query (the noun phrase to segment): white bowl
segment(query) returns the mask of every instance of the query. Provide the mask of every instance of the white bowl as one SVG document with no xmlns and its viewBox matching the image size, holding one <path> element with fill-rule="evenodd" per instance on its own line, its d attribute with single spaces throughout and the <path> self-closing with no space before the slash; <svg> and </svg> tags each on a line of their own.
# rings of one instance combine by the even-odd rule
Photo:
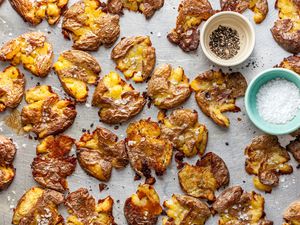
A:
<svg viewBox="0 0 300 225">
<path fill-rule="evenodd" d="M 201 47 L 204 53 L 210 61 L 221 66 L 234 66 L 239 64 L 245 61 L 251 54 L 254 48 L 255 44 L 255 32 L 253 27 L 247 18 L 240 14 L 235 12 L 229 11 L 226 11 L 217 13 L 208 19 L 205 23 L 203 27 L 201 32 L 200 39 Z M 219 25 L 227 26 L 234 29 L 238 32 L 240 40 L 240 49 L 237 54 L 233 57 L 229 59 L 225 60 L 220 58 L 211 51 L 209 45 L 210 38 L 209 37 L 213 31 L 217 29 Z"/>
</svg>

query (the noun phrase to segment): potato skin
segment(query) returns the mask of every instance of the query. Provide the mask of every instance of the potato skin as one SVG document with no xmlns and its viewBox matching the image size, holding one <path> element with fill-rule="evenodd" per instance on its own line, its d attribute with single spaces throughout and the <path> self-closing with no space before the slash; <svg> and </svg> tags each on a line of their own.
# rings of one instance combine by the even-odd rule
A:
<svg viewBox="0 0 300 225">
<path fill-rule="evenodd" d="M 289 151 L 293 156 L 295 160 L 299 163 L 300 163 L 300 140 L 299 135 L 295 140 L 291 141 L 286 147 L 287 151 Z"/>
<path fill-rule="evenodd" d="M 278 67 L 285 68 L 293 71 L 299 74 L 300 76 L 300 56 L 294 55 L 288 57 L 283 59 L 283 60 L 280 64 L 275 67 Z"/>
<path fill-rule="evenodd" d="M 299 201 L 292 202 L 285 211 L 284 210 L 283 216 L 284 220 L 288 223 L 285 225 L 295 225 L 300 222 L 300 201 L 298 200 Z"/>
</svg>

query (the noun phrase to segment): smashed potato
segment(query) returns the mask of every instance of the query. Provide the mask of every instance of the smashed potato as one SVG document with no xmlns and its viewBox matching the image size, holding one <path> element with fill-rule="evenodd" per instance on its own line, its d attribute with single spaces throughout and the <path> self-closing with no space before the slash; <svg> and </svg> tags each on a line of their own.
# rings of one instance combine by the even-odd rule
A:
<svg viewBox="0 0 300 225">
<path fill-rule="evenodd" d="M 129 85 L 123 80 L 120 77 L 116 72 L 111 72 L 102 78 L 99 82 L 93 96 L 92 105 L 100 108 L 99 112 L 99 116 L 101 121 L 109 124 L 113 124 L 120 123 L 126 121 L 141 112 L 146 102 L 145 98 L 137 91 L 130 85 Z"/>
<path fill-rule="evenodd" d="M 101 68 L 97 61 L 94 57 L 87 53 L 83 51 L 77 50 L 68 50 L 61 53 L 56 63 L 54 63 L 53 67 L 58 76 L 64 90 L 72 97 L 78 102 L 82 102 L 86 101 L 88 94 L 88 88 L 87 84 L 94 84 L 97 82 Z"/>
<path fill-rule="evenodd" d="M 145 15 L 147 19 L 151 17 L 152 17 L 156 10 L 158 10 L 163 6 L 164 2 L 164 0 L 108 0 L 107 3 L 107 7 L 109 12 L 115 14 L 122 14 L 123 8 L 125 8 L 131 11 L 137 12 L 138 11 Z"/>
<path fill-rule="evenodd" d="M 292 153 L 293 156 L 298 163 L 300 163 L 300 137 L 298 136 L 295 140 L 291 141 L 286 147 L 288 151 Z"/>
<path fill-rule="evenodd" d="M 2 46 L 0 50 L 0 61 L 9 61 L 14 66 L 22 63 L 25 69 L 30 71 L 33 74 L 39 77 L 44 77 L 48 74 L 51 69 L 53 58 L 53 52 L 52 45 L 47 42 L 45 34 L 41 32 L 29 32 L 31 33 L 26 33 L 16 38 L 9 41 Z"/>
<path fill-rule="evenodd" d="M 260 190 L 267 192 L 271 192 L 273 187 L 278 186 L 279 180 L 279 176 L 282 174 L 289 174 L 293 172 L 292 166 L 287 163 L 290 159 L 289 155 L 285 148 L 281 147 L 276 136 L 266 135 L 262 135 L 254 138 L 251 144 L 247 146 L 245 150 L 246 160 L 245 166 L 247 173 L 255 175 L 253 182 L 255 187 Z"/>
<path fill-rule="evenodd" d="M 213 205 L 213 208 L 220 216 L 218 225 L 231 225 L 235 224 L 244 225 L 273 225 L 273 222 L 265 219 L 264 204 L 264 197 L 254 192 L 246 192 L 239 186 L 234 186 L 227 189 L 220 194 L 216 200 Z"/>
<path fill-rule="evenodd" d="M 300 76 L 300 56 L 294 55 L 288 57 L 283 59 L 283 61 L 276 67 L 279 67 L 291 70 L 299 74 Z"/>
<path fill-rule="evenodd" d="M 101 2 L 98 0 L 80 0 L 74 4 L 65 12 L 63 21 L 62 25 L 63 33 L 66 38 L 71 38 L 73 42 L 73 46 L 75 49 L 93 51 L 97 50 L 101 45 L 110 46 L 116 41 L 118 37 L 120 32 L 119 19 L 119 15 L 112 15 L 103 11 L 101 8 Z"/>
<path fill-rule="evenodd" d="M 206 199 L 210 201 L 215 201 L 215 191 L 222 187 L 228 185 L 229 181 L 229 172 L 225 163 L 219 156 L 211 152 L 209 152 L 202 157 L 201 160 L 198 160 L 195 166 L 187 164 L 181 169 L 178 173 L 179 182 L 183 191 L 189 195 L 194 197 Z"/>
<path fill-rule="evenodd" d="M 43 1 L 35 0 L 10 0 L 10 2 L 12 6 L 25 21 L 31 23 L 32 25 L 36 25 L 42 22 L 43 19 L 46 19 L 50 25 L 52 25 L 58 22 L 61 15 L 68 2 L 68 0 L 47 0 Z"/>
<path fill-rule="evenodd" d="M 13 161 L 16 153 L 16 147 L 12 141 L 12 140 L 4 136 L 0 135 L 0 191 L 5 189 L 10 185 L 13 180 L 15 176 L 15 169 L 13 165 Z"/>
<path fill-rule="evenodd" d="M 107 181 L 110 179 L 112 170 L 114 168 L 118 169 L 123 168 L 128 164 L 128 157 L 126 151 L 125 144 L 123 140 L 119 141 L 116 135 L 110 131 L 101 127 L 99 127 L 94 130 L 92 134 L 84 133 L 79 142 L 76 143 L 77 149 L 77 154 L 78 160 L 81 166 L 85 171 L 98 179 L 102 181 Z"/>
<path fill-rule="evenodd" d="M 2 71 L 4 72 L 0 72 L 0 112 L 2 112 L 7 108 L 13 108 L 17 107 L 22 100 L 24 94 L 25 88 L 25 78 L 23 74 L 17 68 L 13 66 L 9 66 Z"/>
<path fill-rule="evenodd" d="M 100 199 L 97 204 L 94 197 L 89 194 L 87 189 L 81 188 L 71 193 L 66 197 L 65 204 L 67 206 L 70 216 L 68 216 L 66 224 L 69 225 L 110 225 L 114 225 L 113 208 L 114 200 L 109 196 L 104 199 Z"/>
<path fill-rule="evenodd" d="M 37 157 L 35 157 L 31 165 L 32 169 L 32 173 L 33 177 L 37 183 L 46 188 L 55 189 L 53 190 L 64 192 L 62 191 L 68 190 L 68 184 L 66 178 L 72 174 L 75 170 L 76 164 L 76 158 L 73 156 L 69 156 L 72 146 L 75 140 L 65 135 L 60 135 L 58 136 L 49 136 L 42 140 L 37 147 Z"/>
<path fill-rule="evenodd" d="M 155 49 L 152 45 L 150 38 L 147 36 L 137 36 L 135 37 L 131 37 L 122 39 L 112 50 L 111 57 L 115 62 L 117 64 L 116 68 L 120 70 L 124 74 L 126 79 L 132 78 L 134 82 L 142 82 L 146 80 L 150 76 L 153 69 L 154 69 L 156 58 Z"/>
<path fill-rule="evenodd" d="M 197 49 L 199 44 L 199 35 L 198 26 L 204 21 L 214 14 L 214 10 L 212 9 L 211 5 L 208 0 L 182 0 L 179 6 L 178 10 L 178 14 L 176 23 L 176 27 L 167 35 L 168 40 L 173 43 L 178 45 L 183 51 L 187 52 L 192 51 Z"/>
<path fill-rule="evenodd" d="M 127 147 L 127 151 L 130 163 L 135 172 L 141 176 L 147 177 L 151 176 L 151 169 L 154 169 L 157 175 L 162 175 L 165 171 L 171 162 L 172 156 L 172 145 L 170 141 L 161 137 L 161 130 L 158 123 L 148 120 L 140 120 L 136 122 L 130 123 L 126 131 L 127 135 L 126 142 Z"/>
<path fill-rule="evenodd" d="M 158 195 L 153 187 L 147 184 L 143 184 L 138 186 L 137 192 L 127 199 L 124 206 L 124 213 L 128 224 L 131 225 L 141 225 L 139 224 L 155 225 L 157 222 L 159 216 L 162 212 L 162 208 L 160 205 L 160 200 Z"/>
<path fill-rule="evenodd" d="M 169 109 L 174 108 L 180 105 L 186 101 L 190 97 L 191 91 L 189 85 L 189 80 L 184 73 L 184 71 L 181 67 L 173 68 L 168 64 L 164 64 L 155 70 L 148 83 L 147 93 L 153 102 L 155 106 L 161 109 Z"/>
<path fill-rule="evenodd" d="M 63 224 L 63 217 L 59 214 L 58 209 L 58 205 L 64 202 L 64 196 L 60 193 L 56 191 L 48 189 L 44 189 L 37 187 L 33 187 L 26 192 L 18 202 L 15 210 L 13 215 L 12 224 L 17 225 L 21 225 L 26 224 L 30 225 L 39 224 L 45 224 L 58 225 Z"/>
<path fill-rule="evenodd" d="M 292 203 L 291 203 L 285 211 L 283 215 L 283 217 L 286 223 L 282 224 L 285 225 L 296 225 L 300 224 L 300 202 L 299 200 Z"/>
<path fill-rule="evenodd" d="M 189 109 L 177 109 L 172 112 L 168 117 L 162 112 L 159 113 L 159 120 L 161 123 L 161 137 L 165 139 L 170 140 L 175 148 L 184 153 L 185 156 L 190 157 L 195 156 L 193 155 L 199 154 L 200 156 L 204 154 L 207 145 L 208 133 L 207 128 L 203 125 L 198 123 L 198 114 L 196 111 Z"/>
<path fill-rule="evenodd" d="M 208 206 L 203 202 L 193 197 L 185 195 L 173 194 L 171 199 L 165 201 L 163 205 L 167 208 L 166 213 L 168 217 L 163 217 L 163 225 L 184 225 L 188 224 L 199 225 L 204 225 L 206 220 L 211 216 L 211 212 Z"/>
<path fill-rule="evenodd" d="M 25 99 L 28 105 L 24 106 L 21 113 L 21 118 L 24 131 L 29 132 L 31 131 L 37 134 L 39 138 L 43 138 L 49 135 L 54 134 L 60 133 L 70 127 L 74 121 L 76 116 L 75 103 L 69 100 L 61 100 L 57 94 L 53 92 L 50 86 L 42 85 L 31 88 L 25 92 Z"/>
<path fill-rule="evenodd" d="M 203 113 L 212 118 L 213 121 L 217 124 L 224 127 L 229 127 L 230 122 L 228 118 L 224 115 L 222 113 L 227 111 L 236 112 L 240 111 L 240 108 L 235 105 L 235 100 L 239 97 L 244 96 L 247 86 L 246 80 L 242 74 L 238 72 L 234 73 L 226 74 L 221 71 L 222 70 L 216 71 L 210 70 L 212 71 L 207 71 L 199 75 L 191 82 L 191 86 L 192 90 L 196 92 L 195 98 L 199 106 Z"/>
</svg>

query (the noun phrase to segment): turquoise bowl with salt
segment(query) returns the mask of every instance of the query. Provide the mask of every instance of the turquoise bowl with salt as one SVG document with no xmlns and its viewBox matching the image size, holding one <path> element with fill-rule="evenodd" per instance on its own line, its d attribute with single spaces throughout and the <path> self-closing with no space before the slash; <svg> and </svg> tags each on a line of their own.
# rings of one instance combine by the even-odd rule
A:
<svg viewBox="0 0 300 225">
<path fill-rule="evenodd" d="M 269 81 L 278 78 L 282 78 L 294 83 L 298 87 L 300 92 L 300 76 L 293 71 L 281 68 L 273 68 L 264 71 L 256 76 L 250 83 L 246 91 L 245 98 L 245 105 L 248 116 L 255 126 L 266 133 L 274 135 L 278 135 L 287 134 L 292 132 L 300 128 L 300 111 L 299 109 L 295 117 L 291 120 L 284 124 L 276 124 L 270 123 L 262 119 L 257 109 L 256 102 L 256 96 L 262 85 L 266 84 Z"/>
</svg>

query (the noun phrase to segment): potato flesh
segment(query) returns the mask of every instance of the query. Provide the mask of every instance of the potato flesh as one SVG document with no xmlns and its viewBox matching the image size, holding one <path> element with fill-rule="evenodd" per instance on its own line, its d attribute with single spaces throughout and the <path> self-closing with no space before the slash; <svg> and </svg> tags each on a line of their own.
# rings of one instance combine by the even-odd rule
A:
<svg viewBox="0 0 300 225">
<path fill-rule="evenodd" d="M 186 16 L 184 21 L 183 26 L 184 32 L 190 29 L 190 28 L 197 27 L 201 24 L 202 20 L 201 16 L 197 17 L 193 16 Z"/>
<path fill-rule="evenodd" d="M 293 0 L 278 0 L 277 2 L 277 6 L 279 10 L 279 18 L 282 19 L 290 19 L 293 21 L 293 25 L 294 25 L 290 32 L 293 32 L 297 30 L 300 30 L 300 10 L 293 2 Z"/>
</svg>

